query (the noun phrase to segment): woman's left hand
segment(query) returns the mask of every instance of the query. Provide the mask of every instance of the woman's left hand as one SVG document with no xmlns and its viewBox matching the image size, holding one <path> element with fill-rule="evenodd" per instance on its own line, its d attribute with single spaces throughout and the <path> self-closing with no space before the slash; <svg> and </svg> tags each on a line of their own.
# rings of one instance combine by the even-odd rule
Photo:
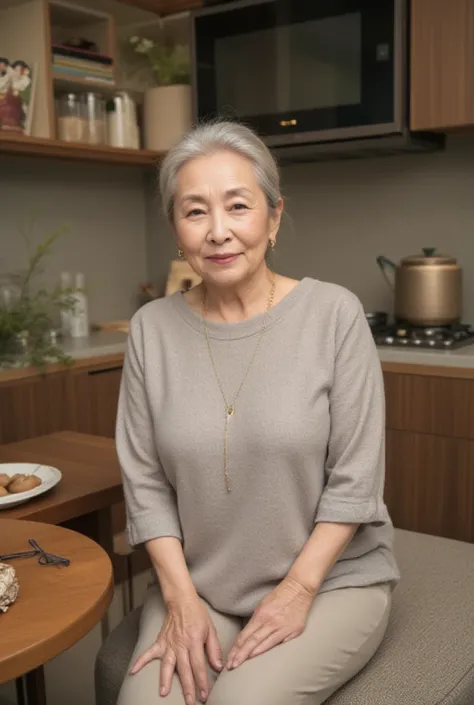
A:
<svg viewBox="0 0 474 705">
<path fill-rule="evenodd" d="M 294 579 L 287 576 L 280 584 L 265 597 L 256 609 L 251 619 L 239 635 L 230 652 L 225 666 L 228 670 L 239 667 L 245 660 L 259 655 L 271 649 L 279 644 L 287 642 L 299 636 L 304 630 L 306 622 L 314 597 L 313 593 Z"/>
</svg>

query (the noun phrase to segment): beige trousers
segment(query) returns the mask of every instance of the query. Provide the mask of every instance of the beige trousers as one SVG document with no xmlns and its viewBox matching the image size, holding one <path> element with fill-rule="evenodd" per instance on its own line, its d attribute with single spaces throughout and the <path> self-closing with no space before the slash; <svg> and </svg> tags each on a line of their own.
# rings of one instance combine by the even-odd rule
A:
<svg viewBox="0 0 474 705">
<path fill-rule="evenodd" d="M 391 589 L 388 585 L 340 589 L 318 595 L 314 601 L 303 635 L 244 663 L 237 669 L 220 674 L 210 671 L 212 690 L 208 699 L 208 705 L 319 705 L 367 664 L 377 649 L 385 633 L 391 605 Z M 168 705 L 185 705 L 178 679 L 175 675 L 170 695 L 163 699 L 159 694 L 159 661 L 152 661 L 134 676 L 127 676 L 123 684 L 117 705 L 151 705 L 158 702 Z M 165 610 L 158 587 L 149 588 L 142 615 L 139 639 L 133 656 L 132 662 L 155 641 L 165 617 Z M 242 619 L 227 616 L 217 612 L 206 604 L 217 631 L 225 659 L 235 639 L 245 623 Z"/>
</svg>

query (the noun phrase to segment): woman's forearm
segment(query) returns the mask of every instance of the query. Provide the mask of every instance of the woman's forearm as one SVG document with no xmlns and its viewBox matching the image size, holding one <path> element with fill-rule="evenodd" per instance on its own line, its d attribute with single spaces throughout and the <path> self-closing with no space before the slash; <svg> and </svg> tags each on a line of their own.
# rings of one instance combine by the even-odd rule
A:
<svg viewBox="0 0 474 705">
<path fill-rule="evenodd" d="M 180 540 L 174 537 L 162 537 L 148 541 L 145 545 L 153 566 L 157 574 L 165 604 L 181 599 L 186 599 L 190 597 L 195 597 L 197 593 L 192 582 L 191 577 L 186 564 Z"/>
<path fill-rule="evenodd" d="M 318 592 L 320 586 L 335 563 L 352 539 L 359 525 L 355 524 L 329 523 L 322 522 L 316 525 L 309 539 L 289 571 L 288 576 L 302 585 L 314 594 Z"/>
</svg>

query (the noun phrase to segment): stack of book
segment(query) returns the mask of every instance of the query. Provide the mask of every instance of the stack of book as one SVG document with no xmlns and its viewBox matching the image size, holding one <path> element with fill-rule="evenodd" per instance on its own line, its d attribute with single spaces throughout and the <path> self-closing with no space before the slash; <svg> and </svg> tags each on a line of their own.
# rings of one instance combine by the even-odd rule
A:
<svg viewBox="0 0 474 705">
<path fill-rule="evenodd" d="M 79 78 L 93 82 L 100 82 L 108 84 L 114 84 L 114 70 L 112 58 L 103 55 L 98 53 L 63 45 L 52 45 L 52 54 L 53 70 L 54 74 L 66 78 Z"/>
</svg>

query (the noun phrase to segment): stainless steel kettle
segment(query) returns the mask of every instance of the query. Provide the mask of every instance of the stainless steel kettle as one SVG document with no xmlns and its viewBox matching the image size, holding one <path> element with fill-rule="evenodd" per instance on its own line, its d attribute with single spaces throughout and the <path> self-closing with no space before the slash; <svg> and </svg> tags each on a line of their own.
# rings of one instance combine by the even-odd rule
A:
<svg viewBox="0 0 474 705">
<path fill-rule="evenodd" d="M 421 326 L 440 326 L 459 322 L 462 314 L 462 270 L 453 256 L 437 254 L 436 248 L 423 248 L 421 254 L 404 257 L 398 265 L 383 256 L 377 257 L 377 262 L 385 279 L 395 294 L 394 315 L 397 320 Z"/>
</svg>

